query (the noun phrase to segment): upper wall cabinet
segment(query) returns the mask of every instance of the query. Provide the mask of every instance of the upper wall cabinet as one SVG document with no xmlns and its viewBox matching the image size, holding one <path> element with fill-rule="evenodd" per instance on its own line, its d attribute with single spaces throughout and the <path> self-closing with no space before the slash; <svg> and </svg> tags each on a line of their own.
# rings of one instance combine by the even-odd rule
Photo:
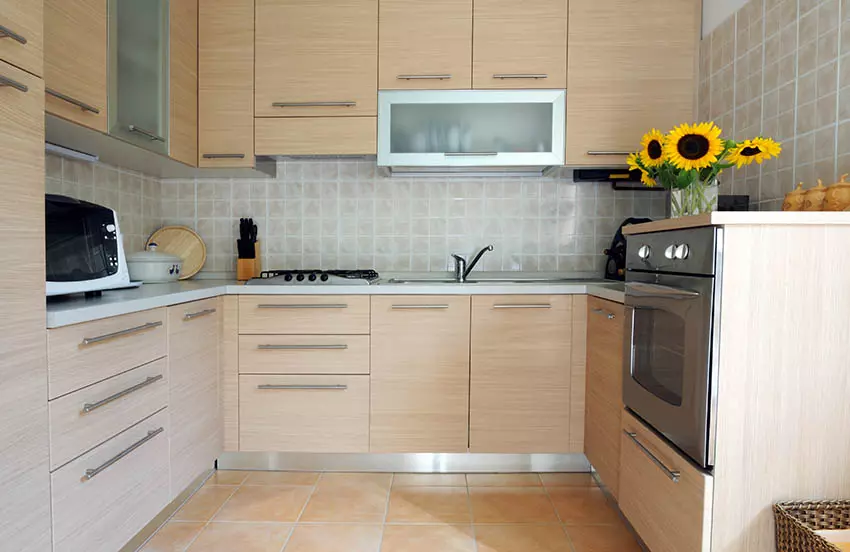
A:
<svg viewBox="0 0 850 552">
<path fill-rule="evenodd" d="M 199 153 L 198 166 L 203 167 L 254 167 L 254 0 L 203 0 L 199 5 L 198 80 L 198 128 Z"/>
<path fill-rule="evenodd" d="M 107 132 L 107 0 L 44 0 L 45 51 L 44 60 L 46 95 L 45 110 L 49 113 L 102 132 Z"/>
<path fill-rule="evenodd" d="M 472 63 L 472 0 L 380 0 L 380 11 L 379 88 L 385 89 L 471 89 Z"/>
<path fill-rule="evenodd" d="M 256 0 L 256 46 L 255 115 L 261 117 L 338 116 L 375 116 L 377 112 L 377 84 L 378 0 Z"/>
<path fill-rule="evenodd" d="M 567 0 L 533 0 L 520 2 L 515 0 L 474 0 L 473 87 L 477 89 L 505 88 L 509 89 L 532 88 L 562 89 L 567 87 Z M 598 37 L 606 36 L 617 26 L 595 31 Z M 631 1 L 636 6 L 643 3 Z"/>
<path fill-rule="evenodd" d="M 198 155 L 198 10 L 199 0 L 169 0 L 169 112 L 169 157 L 196 167 Z"/>
<path fill-rule="evenodd" d="M 36 75 L 42 76 L 43 72 L 43 9 L 41 1 L 25 0 L 0 0 L 0 59 Z"/>
<path fill-rule="evenodd" d="M 636 151 L 642 134 L 653 127 L 665 130 L 692 119 L 695 109 L 696 58 L 701 14 L 699 0 L 613 0 L 602 2 L 595 0 L 570 0 L 569 67 L 570 83 L 567 110 L 567 164 L 575 166 L 625 165 L 627 152 Z"/>
</svg>

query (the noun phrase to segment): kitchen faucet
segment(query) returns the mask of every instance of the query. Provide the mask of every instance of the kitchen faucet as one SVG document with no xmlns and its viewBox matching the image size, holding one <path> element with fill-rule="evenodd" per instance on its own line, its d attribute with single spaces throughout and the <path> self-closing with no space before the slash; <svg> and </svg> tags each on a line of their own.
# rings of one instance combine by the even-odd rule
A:
<svg viewBox="0 0 850 552">
<path fill-rule="evenodd" d="M 476 254 L 471 262 L 468 262 L 466 258 L 457 254 L 451 254 L 455 261 L 455 268 L 454 275 L 457 282 L 462 283 L 466 282 L 468 275 L 475 267 L 486 252 L 495 250 L 493 245 L 488 245 L 482 249 Z"/>
</svg>

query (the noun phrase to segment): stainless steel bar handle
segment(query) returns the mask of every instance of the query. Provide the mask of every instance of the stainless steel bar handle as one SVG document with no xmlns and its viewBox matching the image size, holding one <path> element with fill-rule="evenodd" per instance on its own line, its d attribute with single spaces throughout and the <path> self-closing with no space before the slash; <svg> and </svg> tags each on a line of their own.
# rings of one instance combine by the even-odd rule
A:
<svg viewBox="0 0 850 552">
<path fill-rule="evenodd" d="M 443 156 L 450 157 L 487 157 L 498 156 L 499 152 L 445 152 Z"/>
<path fill-rule="evenodd" d="M 344 344 L 338 345 L 329 344 L 327 345 L 285 345 L 261 344 L 256 347 L 260 350 L 347 350 L 349 346 Z"/>
<path fill-rule="evenodd" d="M 347 385 L 282 385 L 264 384 L 256 386 L 260 390 L 347 390 Z"/>
<path fill-rule="evenodd" d="M 495 309 L 551 309 L 553 305 L 549 304 L 496 304 L 492 306 Z"/>
<path fill-rule="evenodd" d="M 348 308 L 348 304 L 261 304 L 256 308 L 265 309 L 343 309 Z"/>
<path fill-rule="evenodd" d="M 96 114 L 100 113 L 99 109 L 67 95 L 50 88 L 45 88 L 45 93 L 56 98 L 76 106 L 83 110 Z"/>
<path fill-rule="evenodd" d="M 84 404 L 81 410 L 83 414 L 89 413 L 110 403 L 163 379 L 164 376 L 162 374 L 155 376 L 150 376 L 140 383 L 123 390 L 97 402 Z"/>
<path fill-rule="evenodd" d="M 613 319 L 616 317 L 613 313 L 609 313 L 605 311 L 602 309 L 597 308 L 593 308 L 592 311 L 595 314 L 602 315 L 606 316 L 609 320 Z"/>
<path fill-rule="evenodd" d="M 628 156 L 633 152 L 623 151 L 588 151 L 587 154 L 589 156 Z"/>
<path fill-rule="evenodd" d="M 398 75 L 396 80 L 448 80 L 452 78 L 452 74 L 436 74 L 432 75 Z"/>
<path fill-rule="evenodd" d="M 96 468 L 86 470 L 82 478 L 83 482 L 90 480 L 116 463 L 164 431 L 163 427 L 157 428 L 159 429 L 148 431 L 147 435 L 118 454 L 105 462 Z"/>
<path fill-rule="evenodd" d="M 164 322 L 158 321 L 156 322 L 151 322 L 138 326 L 91 338 L 84 338 L 81 343 L 83 345 L 89 345 L 98 343 L 112 339 L 129 335 L 145 331 L 157 327 L 162 326 Z"/>
<path fill-rule="evenodd" d="M 681 478 L 681 472 L 671 470 L 648 449 L 637 439 L 637 434 L 623 429 L 623 433 L 631 439 L 639 448 L 654 464 L 660 468 L 669 479 L 675 483 L 679 482 Z"/>
<path fill-rule="evenodd" d="M 165 142 L 164 138 L 150 131 L 144 129 L 132 124 L 128 126 L 129 131 L 141 134 L 149 138 L 153 141 Z"/>
<path fill-rule="evenodd" d="M 10 38 L 21 44 L 27 44 L 27 39 L 23 36 L 0 24 L 0 38 Z"/>
<path fill-rule="evenodd" d="M 397 305 L 393 304 L 391 307 L 392 310 L 419 310 L 423 309 L 428 310 L 442 310 L 449 309 L 449 305 L 445 304 L 435 304 L 413 305 L 405 305 L 401 304 Z"/>
<path fill-rule="evenodd" d="M 493 77 L 495 79 L 534 79 L 539 80 L 548 78 L 548 74 L 494 74 Z"/>
<path fill-rule="evenodd" d="M 272 107 L 354 107 L 358 104 L 354 101 L 330 101 L 328 102 L 276 102 L 272 103 Z"/>
<path fill-rule="evenodd" d="M 189 321 L 201 317 L 213 314 L 217 312 L 217 308 L 212 308 L 208 309 L 205 309 L 197 312 L 184 314 L 183 321 Z"/>
<path fill-rule="evenodd" d="M 10 78 L 0 75 L 0 87 L 5 87 L 7 86 L 13 88 L 22 92 L 28 92 L 28 86 Z"/>
<path fill-rule="evenodd" d="M 245 154 L 239 153 L 222 153 L 218 154 L 204 154 L 201 156 L 205 159 L 243 159 L 246 157 Z"/>
</svg>

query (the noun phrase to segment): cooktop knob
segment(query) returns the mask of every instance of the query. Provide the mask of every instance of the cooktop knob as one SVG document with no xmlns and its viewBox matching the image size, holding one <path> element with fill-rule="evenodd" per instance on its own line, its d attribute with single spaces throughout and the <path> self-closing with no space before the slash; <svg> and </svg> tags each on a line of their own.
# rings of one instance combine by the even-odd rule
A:
<svg viewBox="0 0 850 552">
<path fill-rule="evenodd" d="M 670 260 L 674 259 L 674 256 L 677 245 L 669 245 L 665 250 L 665 254 L 664 252 L 665 258 L 666 258 Z"/>
<path fill-rule="evenodd" d="M 320 276 L 320 280 L 323 282 L 327 282 L 329 279 L 329 275 L 327 274 L 323 274 Z"/>
<path fill-rule="evenodd" d="M 296 280 L 299 282 L 300 282 L 304 281 L 305 277 L 304 274 L 299 274 L 296 276 Z"/>
<path fill-rule="evenodd" d="M 308 278 L 310 282 L 312 282 L 316 281 L 317 277 L 318 276 L 314 273 L 311 273 Z"/>
<path fill-rule="evenodd" d="M 638 250 L 638 257 L 642 260 L 648 260 L 651 254 L 651 248 L 647 245 L 642 245 Z"/>
<path fill-rule="evenodd" d="M 284 279 L 287 283 L 288 282 L 292 281 L 293 277 L 294 276 L 290 273 L 285 273 L 284 275 Z"/>
<path fill-rule="evenodd" d="M 689 254 L 689 246 L 686 244 L 682 244 L 675 247 L 674 254 L 674 258 L 678 260 L 684 260 L 688 258 Z"/>
</svg>

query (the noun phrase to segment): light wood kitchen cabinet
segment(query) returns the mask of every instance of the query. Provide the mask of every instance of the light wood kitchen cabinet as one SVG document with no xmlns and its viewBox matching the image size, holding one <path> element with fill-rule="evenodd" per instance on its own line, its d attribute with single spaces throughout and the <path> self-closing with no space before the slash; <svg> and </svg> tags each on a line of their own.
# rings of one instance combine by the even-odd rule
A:
<svg viewBox="0 0 850 552">
<path fill-rule="evenodd" d="M 471 89 L 472 62 L 472 0 L 433 0 L 426 2 L 419 0 L 380 0 L 379 51 L 379 88 L 385 89 Z"/>
<path fill-rule="evenodd" d="M 256 0 L 256 44 L 255 113 L 257 117 L 358 116 L 377 116 L 378 0 Z"/>
<path fill-rule="evenodd" d="M 571 345 L 572 296 L 561 296 L 474 296 L 472 300 L 470 390 L 470 453 L 572 453 L 570 445 Z"/>
<path fill-rule="evenodd" d="M 199 3 L 198 24 L 198 166 L 203 167 L 254 167 L 254 0 L 204 0 Z"/>
<path fill-rule="evenodd" d="M 169 75 L 169 153 L 170 157 L 191 166 L 197 166 L 198 158 L 198 28 L 199 0 L 169 0 Z"/>
<path fill-rule="evenodd" d="M 466 452 L 468 447 L 469 381 L 469 342 L 470 298 L 463 296 L 372 296 L 371 410 L 370 453 L 393 453 L 424 452 L 437 453 Z"/>
<path fill-rule="evenodd" d="M 43 44 L 44 10 L 42 1 L 24 0 L 0 0 L 0 61 L 4 61 L 19 68 L 39 76 L 43 75 L 43 61 L 44 49 Z"/>
<path fill-rule="evenodd" d="M 239 296 L 239 334 L 267 334 L 320 335 L 369 334 L 369 319 L 370 305 L 368 296 L 333 296 L 329 295 L 309 296 L 304 295 L 282 296 L 267 295 L 269 296 Z"/>
<path fill-rule="evenodd" d="M 525 89 L 529 88 L 562 89 L 567 87 L 567 0 L 536 0 L 521 2 L 513 0 L 476 0 L 474 4 L 473 81 L 473 87 L 477 89 Z"/>
<path fill-rule="evenodd" d="M 0 249 L 4 258 L 16 260 L 0 264 L 0 303 L 3 313 L 0 321 L 0 469 L 0 548 L 23 552 L 42 552 L 51 548 L 47 396 L 47 379 L 44 282 L 44 89 L 42 80 L 0 60 L 0 76 L 15 85 L 0 87 L 0 229 L 4 236 Z M 35 46 L 39 37 L 29 31 L 40 27 L 41 19 L 24 27 L 15 23 L 28 21 L 41 11 L 35 6 L 27 10 L 24 18 L 17 17 L 23 8 L 32 6 L 29 1 L 14 2 L 2 1 L 0 5 L 0 25 L 15 27 L 22 33 L 28 33 Z M 9 59 L 9 52 L 8 39 L 0 39 L 0 57 Z"/>
<path fill-rule="evenodd" d="M 340 335 L 296 336 L 284 335 L 244 335 L 239 337 L 239 373 L 247 374 L 369 374 L 370 336 Z"/>
<path fill-rule="evenodd" d="M 107 106 L 107 0 L 44 0 L 45 49 L 44 66 L 46 91 L 45 110 L 49 113 L 105 133 L 108 127 Z"/>
<path fill-rule="evenodd" d="M 569 65 L 569 100 L 567 104 L 567 164 L 575 166 L 625 165 L 626 155 L 637 149 L 643 134 L 653 127 L 664 131 L 693 118 L 695 111 L 696 58 L 700 33 L 701 3 L 697 0 L 615 0 L 607 2 L 592 0 L 570 0 Z"/>
<path fill-rule="evenodd" d="M 256 118 L 255 154 L 263 155 L 375 155 L 377 151 L 377 117 L 312 117 L 290 118 Z"/>
<path fill-rule="evenodd" d="M 619 490 L 619 474 L 621 427 L 621 418 L 624 407 L 622 401 L 623 339 L 624 305 L 590 296 L 588 300 L 587 325 L 587 366 L 585 432 L 585 454 L 612 495 L 617 498 Z"/>
</svg>

